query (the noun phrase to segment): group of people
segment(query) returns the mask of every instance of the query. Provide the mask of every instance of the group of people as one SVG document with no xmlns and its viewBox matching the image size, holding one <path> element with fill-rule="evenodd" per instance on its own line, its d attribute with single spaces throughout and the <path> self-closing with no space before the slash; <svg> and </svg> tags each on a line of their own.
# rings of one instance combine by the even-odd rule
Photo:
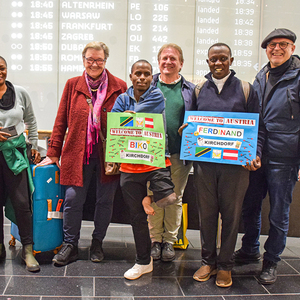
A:
<svg viewBox="0 0 300 300">
<path fill-rule="evenodd" d="M 130 77 L 132 84 L 128 89 L 124 81 L 112 75 L 105 67 L 109 54 L 109 48 L 102 42 L 92 42 L 86 45 L 82 53 L 85 70 L 82 75 L 68 80 L 63 92 L 49 144 L 46 159 L 42 161 L 43 165 L 56 163 L 60 168 L 61 182 L 66 188 L 63 213 L 63 225 L 64 239 L 62 247 L 53 259 L 55 264 L 65 265 L 77 259 L 83 208 L 93 174 L 97 177 L 94 228 L 90 250 L 90 260 L 97 263 L 104 259 L 102 244 L 111 218 L 115 192 L 120 181 L 124 200 L 129 209 L 136 249 L 136 264 L 123 274 L 126 279 L 134 280 L 153 270 L 153 260 L 171 261 L 175 259 L 173 245 L 176 241 L 182 215 L 182 197 L 193 164 L 194 170 L 194 181 L 200 221 L 202 265 L 192 277 L 199 282 L 206 281 L 216 274 L 216 286 L 227 287 L 232 285 L 231 271 L 235 263 L 248 263 L 260 260 L 259 243 L 262 201 L 268 190 L 270 202 L 270 229 L 263 258 L 263 265 L 259 280 L 263 285 L 276 282 L 276 268 L 286 241 L 292 192 L 298 177 L 300 116 L 299 98 L 300 78 L 300 59 L 294 55 L 296 35 L 291 31 L 283 28 L 272 31 L 263 41 L 261 45 L 266 51 L 269 62 L 258 74 L 253 85 L 240 81 L 230 67 L 234 59 L 230 47 L 224 43 L 216 43 L 209 48 L 207 61 L 210 71 L 202 82 L 196 86 L 180 74 L 184 61 L 182 49 L 176 44 L 164 44 L 158 52 L 159 74 L 152 75 L 152 66 L 147 60 L 139 60 L 132 65 Z M 0 57 L 0 189 L 1 205 L 5 204 L 8 195 L 14 209 L 23 247 L 23 255 L 28 271 L 39 271 L 39 264 L 32 255 L 32 231 L 28 161 L 24 151 L 26 147 L 22 132 L 25 124 L 28 128 L 34 162 L 38 163 L 40 158 L 37 148 L 37 127 L 29 97 L 25 90 L 6 81 L 7 65 L 4 58 Z M 256 158 L 244 166 L 203 162 L 187 162 L 180 159 L 181 132 L 186 125 L 183 121 L 185 111 L 259 112 L 260 118 Z M 162 113 L 166 131 L 165 169 L 141 164 L 122 163 L 120 168 L 121 176 L 107 176 L 104 172 L 103 147 L 100 133 L 106 138 L 107 114 L 111 112 Z M 234 252 L 241 215 L 245 226 L 242 248 Z M 219 212 L 222 220 L 221 246 L 218 252 L 216 245 Z M 0 259 L 5 258 L 5 248 L 3 242 L 3 216 L 1 212 L 2 230 L 0 245 Z M 18 129 L 17 135 L 13 136 L 1 130 L 14 124 Z"/>
</svg>

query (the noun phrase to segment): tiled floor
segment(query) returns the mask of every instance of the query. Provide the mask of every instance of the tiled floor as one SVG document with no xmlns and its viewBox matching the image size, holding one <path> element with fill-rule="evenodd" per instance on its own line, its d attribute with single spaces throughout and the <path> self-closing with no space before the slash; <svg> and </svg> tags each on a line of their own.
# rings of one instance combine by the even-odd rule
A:
<svg viewBox="0 0 300 300">
<path fill-rule="evenodd" d="M 187 234 L 190 244 L 187 250 L 176 250 L 176 260 L 170 263 L 166 263 L 158 261 L 154 263 L 154 272 L 144 275 L 138 280 L 130 281 L 123 278 L 123 273 L 134 264 L 135 253 L 131 227 L 127 225 L 111 224 L 104 244 L 105 260 L 97 265 L 89 260 L 89 249 L 92 226 L 92 222 L 83 222 L 81 234 L 79 260 L 64 267 L 56 267 L 52 265 L 51 260 L 53 254 L 45 254 L 37 256 L 41 266 L 41 272 L 32 274 L 27 272 L 21 260 L 19 242 L 14 249 L 7 249 L 7 259 L 0 264 L 0 299 L 67 300 L 74 299 L 118 299 L 135 300 L 150 299 L 154 300 L 163 299 L 170 299 L 233 300 L 241 299 L 250 300 L 289 300 L 300 299 L 300 249 L 299 238 L 289 238 L 287 247 L 282 256 L 282 260 L 278 267 L 278 279 L 274 285 L 264 286 L 258 283 L 257 278 L 261 268 L 261 263 L 241 266 L 236 266 L 233 271 L 233 285 L 229 288 L 220 288 L 215 285 L 214 278 L 202 283 L 193 280 L 192 275 L 200 265 L 200 247 L 199 232 L 195 230 L 189 230 Z M 8 221 L 5 227 L 6 245 L 10 238 Z M 240 246 L 240 236 L 236 247 Z M 262 236 L 261 243 L 266 239 Z"/>
</svg>

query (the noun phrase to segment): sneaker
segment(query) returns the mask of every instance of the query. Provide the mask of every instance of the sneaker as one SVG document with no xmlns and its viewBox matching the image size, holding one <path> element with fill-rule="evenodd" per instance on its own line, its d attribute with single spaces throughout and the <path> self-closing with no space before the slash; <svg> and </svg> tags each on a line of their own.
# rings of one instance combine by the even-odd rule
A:
<svg viewBox="0 0 300 300">
<path fill-rule="evenodd" d="M 277 263 L 271 261 L 265 260 L 264 259 L 261 273 L 258 279 L 261 284 L 274 284 L 277 278 L 277 272 L 276 267 L 277 269 Z"/>
<path fill-rule="evenodd" d="M 96 263 L 100 262 L 104 259 L 104 255 L 102 247 L 102 242 L 97 239 L 93 238 L 92 241 L 92 243 L 90 249 L 90 259 L 91 261 Z"/>
<path fill-rule="evenodd" d="M 231 271 L 222 270 L 218 270 L 217 273 L 216 282 L 215 282 L 217 286 L 222 287 L 229 287 L 233 284 L 232 283 Z"/>
<path fill-rule="evenodd" d="M 153 242 L 152 244 L 151 251 L 151 255 L 154 261 L 155 260 L 159 260 L 161 257 L 161 243 L 157 242 Z"/>
<path fill-rule="evenodd" d="M 132 280 L 138 279 L 140 277 L 144 274 L 149 273 L 153 271 L 153 259 L 151 256 L 151 260 L 149 264 L 145 265 L 136 264 L 130 269 L 124 273 L 124 277 L 127 279 Z"/>
<path fill-rule="evenodd" d="M 257 253 L 251 254 L 247 253 L 241 248 L 233 253 L 233 258 L 235 262 L 241 264 L 245 264 L 259 262 L 259 261 L 261 257 L 259 252 Z"/>
<path fill-rule="evenodd" d="M 164 242 L 162 246 L 162 251 L 161 260 L 165 262 L 173 261 L 175 258 L 175 251 L 172 244 L 168 242 Z"/>
<path fill-rule="evenodd" d="M 4 244 L 0 244 L 0 260 L 3 260 L 6 256 L 6 252 Z"/>
<path fill-rule="evenodd" d="M 211 276 L 217 274 L 217 270 L 215 265 L 203 265 L 194 273 L 193 278 L 193 279 L 197 281 L 204 282 L 210 279 Z"/>
<path fill-rule="evenodd" d="M 62 247 L 58 253 L 56 254 L 52 260 L 55 263 L 59 265 L 66 265 L 71 262 L 76 261 L 78 258 L 78 247 L 72 244 L 67 243 L 63 243 Z"/>
</svg>

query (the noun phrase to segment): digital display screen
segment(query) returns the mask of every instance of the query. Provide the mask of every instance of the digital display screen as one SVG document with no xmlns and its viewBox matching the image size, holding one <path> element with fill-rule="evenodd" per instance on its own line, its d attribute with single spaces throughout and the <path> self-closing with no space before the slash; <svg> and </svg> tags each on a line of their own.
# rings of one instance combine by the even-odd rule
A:
<svg viewBox="0 0 300 300">
<path fill-rule="evenodd" d="M 164 43 L 176 43 L 183 49 L 184 63 L 181 73 L 186 79 L 196 83 L 209 71 L 206 60 L 208 48 L 214 43 L 223 42 L 231 47 L 234 60 L 232 66 L 239 78 L 252 82 L 257 72 L 267 60 L 264 51 L 260 49 L 261 40 L 275 28 L 286 27 L 296 32 L 300 24 L 300 20 L 293 8 L 298 4 L 298 0 L 287 0 L 283 3 L 275 0 L 136 0 L 87 1 L 55 0 L 20 0 L 10 1 L 0 0 L 0 55 L 6 59 L 8 64 L 8 80 L 27 89 L 32 99 L 39 129 L 48 130 L 52 129 L 61 95 L 65 84 L 69 78 L 82 75 L 83 69 L 81 53 L 86 44 L 95 40 L 104 42 L 111 50 L 106 66 L 112 74 L 124 80 L 130 85 L 129 77 L 131 66 L 137 59 L 146 59 L 152 64 L 154 73 L 158 73 L 157 52 Z"/>
</svg>

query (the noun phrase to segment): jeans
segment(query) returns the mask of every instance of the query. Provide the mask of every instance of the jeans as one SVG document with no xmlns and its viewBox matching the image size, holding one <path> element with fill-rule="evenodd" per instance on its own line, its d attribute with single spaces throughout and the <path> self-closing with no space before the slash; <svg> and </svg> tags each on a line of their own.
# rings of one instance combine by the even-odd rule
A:
<svg viewBox="0 0 300 300">
<path fill-rule="evenodd" d="M 245 234 L 242 239 L 242 249 L 247 253 L 253 254 L 259 252 L 259 240 L 261 224 L 261 214 L 262 202 L 266 195 L 267 191 L 269 192 L 270 209 L 269 218 L 270 226 L 268 238 L 264 246 L 265 250 L 264 259 L 274 262 L 280 261 L 280 255 L 283 251 L 285 247 L 289 224 L 289 211 L 292 200 L 292 195 L 295 184 L 297 180 L 298 165 L 286 165 L 264 164 L 261 169 L 251 173 L 250 178 L 250 183 L 244 200 L 242 213 L 245 230 Z"/>
<path fill-rule="evenodd" d="M 80 235 L 80 231 L 82 218 L 83 208 L 88 190 L 94 170 L 96 170 L 97 177 L 96 200 L 94 218 L 94 224 L 95 228 L 93 232 L 92 236 L 102 242 L 104 238 L 111 219 L 113 208 L 113 202 L 115 194 L 119 181 L 115 181 L 107 183 L 101 183 L 98 174 L 100 174 L 100 162 L 98 158 L 96 159 L 90 158 L 89 163 L 83 166 L 83 178 L 84 180 L 83 187 L 71 186 L 66 186 L 66 191 L 65 195 L 63 219 L 64 241 L 77 246 Z"/>
</svg>

